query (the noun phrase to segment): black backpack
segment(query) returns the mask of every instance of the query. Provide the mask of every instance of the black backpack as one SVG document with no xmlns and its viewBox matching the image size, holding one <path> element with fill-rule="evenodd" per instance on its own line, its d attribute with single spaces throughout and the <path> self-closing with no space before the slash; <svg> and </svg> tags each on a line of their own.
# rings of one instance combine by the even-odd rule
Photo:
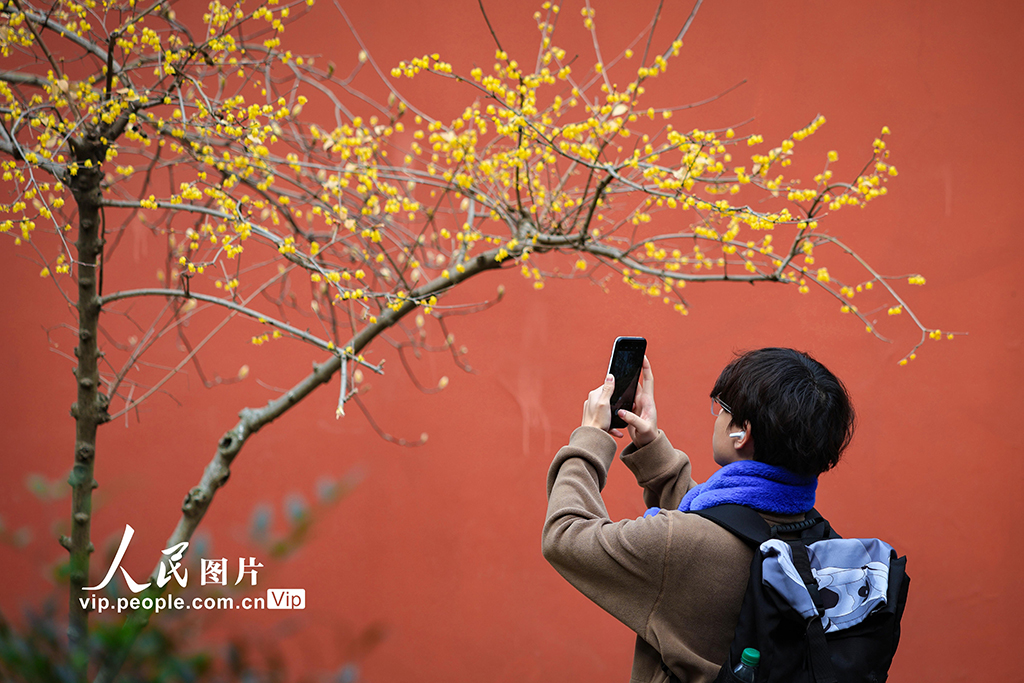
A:
<svg viewBox="0 0 1024 683">
<path fill-rule="evenodd" d="M 756 511 L 740 505 L 722 505 L 695 512 L 738 536 L 754 549 L 750 576 L 730 652 L 715 683 L 731 683 L 737 679 L 731 674 L 745 648 L 754 647 L 761 653 L 755 683 L 880 683 L 885 681 L 899 641 L 900 625 L 910 581 L 905 571 L 906 559 L 877 539 L 842 539 L 816 510 L 811 510 L 803 522 L 770 527 Z M 811 553 L 821 567 L 817 581 L 811 573 Z M 853 562 L 823 565 L 821 562 L 839 559 Z M 817 541 L 840 540 L 809 549 Z M 763 583 L 766 570 L 771 586 Z M 887 581 L 882 566 L 888 566 Z M 835 581 L 831 587 L 818 585 Z M 857 559 L 864 549 L 864 560 Z M 795 600 L 803 615 L 792 604 Z"/>
</svg>

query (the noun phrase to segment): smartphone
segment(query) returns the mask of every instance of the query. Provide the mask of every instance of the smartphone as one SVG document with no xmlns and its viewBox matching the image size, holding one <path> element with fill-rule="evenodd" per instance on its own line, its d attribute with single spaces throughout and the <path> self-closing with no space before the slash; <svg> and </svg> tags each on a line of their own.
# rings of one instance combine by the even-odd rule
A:
<svg viewBox="0 0 1024 683">
<path fill-rule="evenodd" d="M 641 337 L 623 337 L 615 338 L 608 372 L 615 377 L 615 386 L 611 399 L 611 428 L 621 428 L 626 427 L 626 422 L 618 416 L 618 410 L 625 409 L 632 412 L 646 348 L 647 340 Z"/>
</svg>

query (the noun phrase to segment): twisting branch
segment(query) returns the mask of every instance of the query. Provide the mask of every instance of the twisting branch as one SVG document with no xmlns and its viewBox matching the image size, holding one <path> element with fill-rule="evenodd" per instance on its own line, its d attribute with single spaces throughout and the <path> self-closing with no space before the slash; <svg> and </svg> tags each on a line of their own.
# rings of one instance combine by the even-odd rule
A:
<svg viewBox="0 0 1024 683">
<path fill-rule="evenodd" d="M 342 366 L 341 356 L 335 355 L 315 367 L 310 374 L 282 395 L 258 409 L 244 408 L 239 413 L 239 422 L 222 436 L 212 460 L 207 466 L 199 483 L 188 492 L 182 505 L 182 515 L 174 531 L 167 542 L 167 548 L 189 540 L 208 509 L 216 493 L 228 480 L 232 463 L 250 437 L 292 408 L 320 386 L 327 383 Z M 459 284 L 481 273 L 502 267 L 498 248 L 477 255 L 460 273 L 453 274 L 451 279 L 436 279 L 415 292 L 410 299 L 422 299 Z M 105 662 L 96 679 L 96 683 L 112 683 L 139 632 L 147 625 L 152 611 L 139 608 L 130 615 L 125 625 L 126 631 L 121 649 L 111 655 Z M 377 322 L 366 327 L 350 339 L 344 350 L 348 355 L 357 356 L 375 338 L 419 306 L 411 300 L 397 308 L 387 310 Z M 150 576 L 154 581 L 144 594 L 148 597 L 157 597 L 164 590 L 154 582 L 160 568 L 159 563 Z"/>
</svg>

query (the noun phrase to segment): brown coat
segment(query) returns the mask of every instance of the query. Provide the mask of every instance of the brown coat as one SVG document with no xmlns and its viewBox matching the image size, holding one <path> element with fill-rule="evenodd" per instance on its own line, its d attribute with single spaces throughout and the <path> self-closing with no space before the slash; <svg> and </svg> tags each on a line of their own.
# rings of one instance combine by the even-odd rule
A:
<svg viewBox="0 0 1024 683">
<path fill-rule="evenodd" d="M 673 448 L 663 433 L 641 449 L 629 444 L 620 456 L 642 487 L 645 505 L 664 508 L 655 516 L 611 522 L 600 494 L 616 451 L 616 442 L 608 433 L 593 427 L 576 428 L 568 444 L 559 450 L 547 472 L 548 508 L 542 543 L 544 557 L 576 588 L 638 634 L 630 683 L 662 683 L 668 679 L 661 667 L 662 660 L 683 683 L 712 682 L 726 658 L 748 578 L 752 551 L 739 539 L 707 519 L 676 510 L 684 494 L 695 485 L 687 455 Z M 804 517 L 771 516 L 761 513 L 771 524 L 798 521 Z"/>
</svg>

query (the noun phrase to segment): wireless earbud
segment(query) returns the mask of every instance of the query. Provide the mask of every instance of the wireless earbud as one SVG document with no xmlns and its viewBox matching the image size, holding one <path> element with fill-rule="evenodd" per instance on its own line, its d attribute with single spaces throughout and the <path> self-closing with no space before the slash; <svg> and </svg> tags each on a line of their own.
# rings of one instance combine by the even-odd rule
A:
<svg viewBox="0 0 1024 683">
<path fill-rule="evenodd" d="M 743 438 L 745 435 L 745 431 L 739 431 L 737 432 L 729 433 L 728 436 L 734 438 Z"/>
</svg>

